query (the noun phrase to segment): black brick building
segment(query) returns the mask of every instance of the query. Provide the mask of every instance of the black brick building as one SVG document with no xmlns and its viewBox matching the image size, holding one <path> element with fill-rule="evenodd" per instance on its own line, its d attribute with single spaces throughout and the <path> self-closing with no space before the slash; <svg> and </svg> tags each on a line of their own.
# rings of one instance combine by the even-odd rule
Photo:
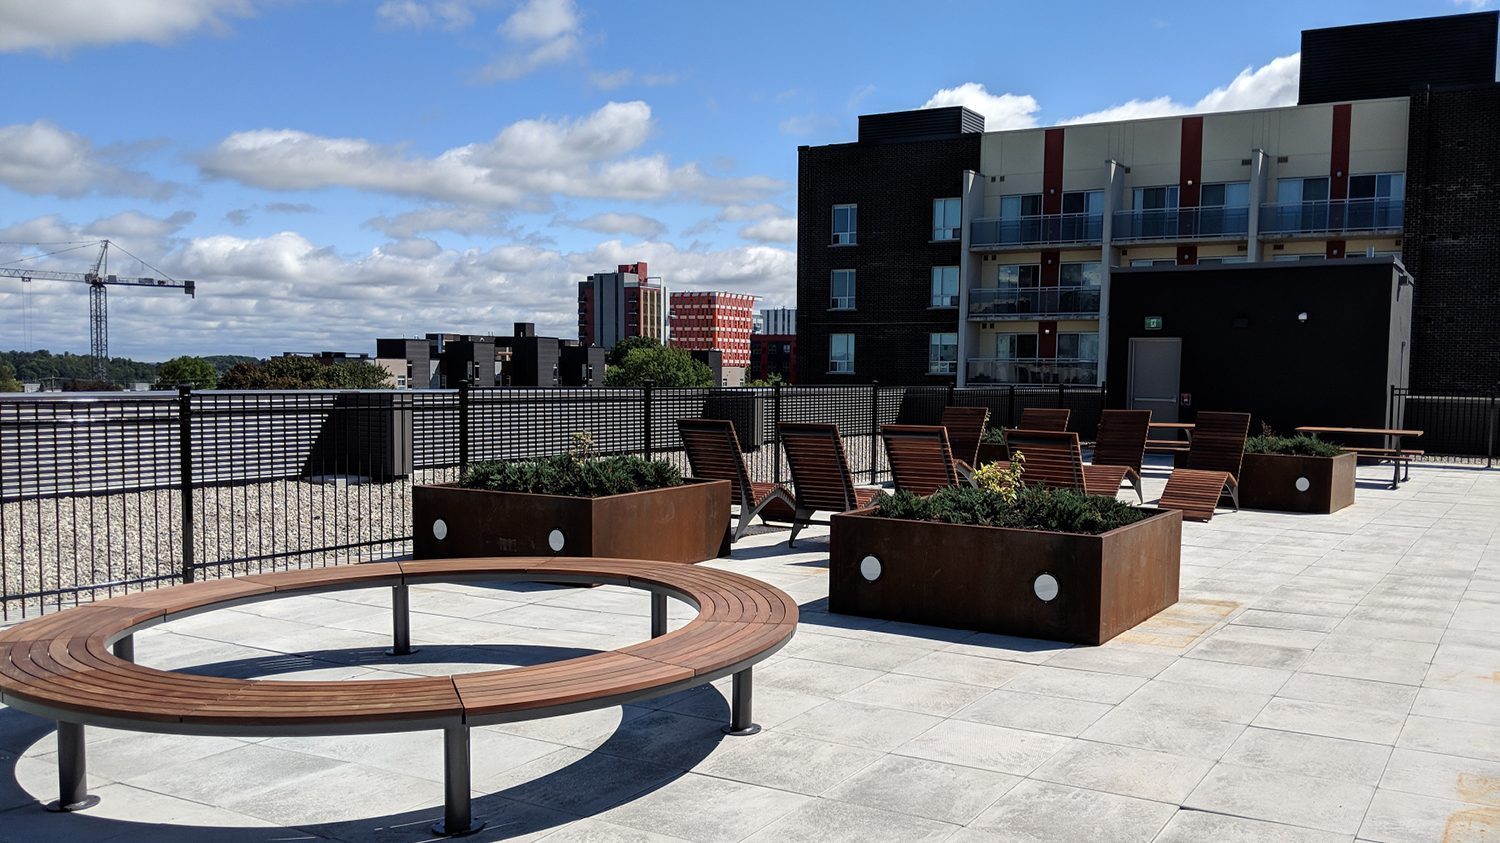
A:
<svg viewBox="0 0 1500 843">
<path fill-rule="evenodd" d="M 954 108 L 861 117 L 859 142 L 799 148 L 797 374 L 802 384 L 883 382 L 909 384 L 953 382 L 953 374 L 929 374 L 930 334 L 958 331 L 958 307 L 932 308 L 931 268 L 960 264 L 960 240 L 933 241 L 933 200 L 960 197 L 964 170 L 978 170 L 984 118 L 964 108 Z M 832 334 L 856 334 L 851 372 L 830 372 L 830 347 Z M 834 205 L 857 206 L 854 244 L 833 244 Z M 832 273 L 836 270 L 854 270 L 853 307 L 833 308 Z"/>
</svg>

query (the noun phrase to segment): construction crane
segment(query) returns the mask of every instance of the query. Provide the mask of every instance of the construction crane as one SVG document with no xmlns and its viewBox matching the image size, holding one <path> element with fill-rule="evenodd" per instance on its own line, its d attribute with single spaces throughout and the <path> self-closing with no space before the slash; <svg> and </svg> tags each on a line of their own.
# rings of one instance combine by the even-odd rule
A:
<svg viewBox="0 0 1500 843">
<path fill-rule="evenodd" d="M 112 286 L 142 287 L 164 289 L 180 289 L 195 299 L 195 282 L 190 280 L 178 281 L 167 278 L 140 277 L 124 278 L 107 274 L 108 252 L 112 244 L 108 239 L 83 245 L 98 245 L 100 249 L 92 271 L 84 273 L 63 272 L 30 268 L 0 267 L 0 277 L 16 277 L 27 283 L 36 280 L 53 280 L 85 283 L 89 285 L 91 334 L 90 353 L 94 363 L 95 377 L 105 379 L 108 357 L 108 326 L 107 287 Z M 122 251 L 127 251 L 116 245 Z"/>
</svg>

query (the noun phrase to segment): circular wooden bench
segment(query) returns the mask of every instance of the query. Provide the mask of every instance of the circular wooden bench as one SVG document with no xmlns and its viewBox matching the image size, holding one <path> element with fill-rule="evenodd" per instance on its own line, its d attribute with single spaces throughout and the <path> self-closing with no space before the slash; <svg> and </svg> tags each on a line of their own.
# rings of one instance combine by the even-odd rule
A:
<svg viewBox="0 0 1500 843">
<path fill-rule="evenodd" d="M 482 558 L 379 563 L 292 571 L 201 582 L 105 600 L 24 622 L 0 633 L 0 703 L 57 721 L 60 797 L 54 810 L 78 810 L 98 802 L 87 790 L 84 725 L 156 732 L 234 736 L 325 735 L 443 729 L 445 754 L 445 816 L 433 831 L 446 835 L 470 834 L 484 825 L 472 817 L 469 780 L 469 728 L 608 707 L 667 694 L 733 675 L 730 734 L 753 734 L 751 666 L 779 650 L 793 636 L 799 615 L 796 603 L 782 591 L 745 576 L 716 569 L 634 560 L 571 558 Z M 425 583 L 532 581 L 622 585 L 651 592 L 651 639 L 620 649 L 545 664 L 455 675 L 386 680 L 312 681 L 246 680 L 162 671 L 133 663 L 133 632 L 209 610 L 293 595 L 382 586 L 393 588 L 393 655 L 410 654 L 409 585 Z M 666 597 L 680 598 L 697 608 L 698 615 L 680 629 L 666 632 Z"/>
</svg>

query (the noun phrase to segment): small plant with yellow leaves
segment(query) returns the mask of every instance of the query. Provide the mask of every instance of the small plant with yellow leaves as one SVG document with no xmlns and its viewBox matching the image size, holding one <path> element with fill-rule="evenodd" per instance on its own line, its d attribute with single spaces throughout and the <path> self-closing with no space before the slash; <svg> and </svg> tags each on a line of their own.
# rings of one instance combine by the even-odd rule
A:
<svg viewBox="0 0 1500 843">
<path fill-rule="evenodd" d="M 1024 472 L 1024 457 L 1020 452 L 1016 452 L 1009 463 L 994 462 L 981 466 L 974 474 L 975 485 L 981 489 L 999 494 L 1007 504 L 1014 504 L 1022 484 L 1022 476 Z"/>
</svg>

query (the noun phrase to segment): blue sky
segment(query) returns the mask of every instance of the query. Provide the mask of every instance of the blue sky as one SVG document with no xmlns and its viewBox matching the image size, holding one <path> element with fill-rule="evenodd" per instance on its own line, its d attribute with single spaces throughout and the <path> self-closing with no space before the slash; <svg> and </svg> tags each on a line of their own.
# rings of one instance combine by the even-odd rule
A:
<svg viewBox="0 0 1500 843">
<path fill-rule="evenodd" d="M 0 244 L 113 239 L 173 276 L 199 280 L 199 298 L 118 289 L 111 297 L 111 351 L 145 360 L 192 353 L 274 354 L 286 350 L 373 350 L 373 338 L 445 330 L 504 333 L 517 320 L 536 321 L 544 334 L 574 335 L 575 283 L 590 272 L 641 258 L 678 289 L 729 289 L 763 295 L 766 305 L 794 304 L 796 146 L 852 140 L 858 114 L 955 102 L 986 112 L 990 128 L 1294 103 L 1300 29 L 1470 11 L 1487 2 L 1261 2 L 1253 11 L 1221 3 L 596 3 L 585 0 L 110 0 L 0 1 Z M 87 350 L 87 303 L 81 285 L 0 279 L 0 349 Z M 82 272 L 85 260 L 76 252 L 44 266 Z M 0 245 L 0 265 L 40 249 Z M 122 274 L 150 273 L 122 256 L 112 266 Z"/>
</svg>

